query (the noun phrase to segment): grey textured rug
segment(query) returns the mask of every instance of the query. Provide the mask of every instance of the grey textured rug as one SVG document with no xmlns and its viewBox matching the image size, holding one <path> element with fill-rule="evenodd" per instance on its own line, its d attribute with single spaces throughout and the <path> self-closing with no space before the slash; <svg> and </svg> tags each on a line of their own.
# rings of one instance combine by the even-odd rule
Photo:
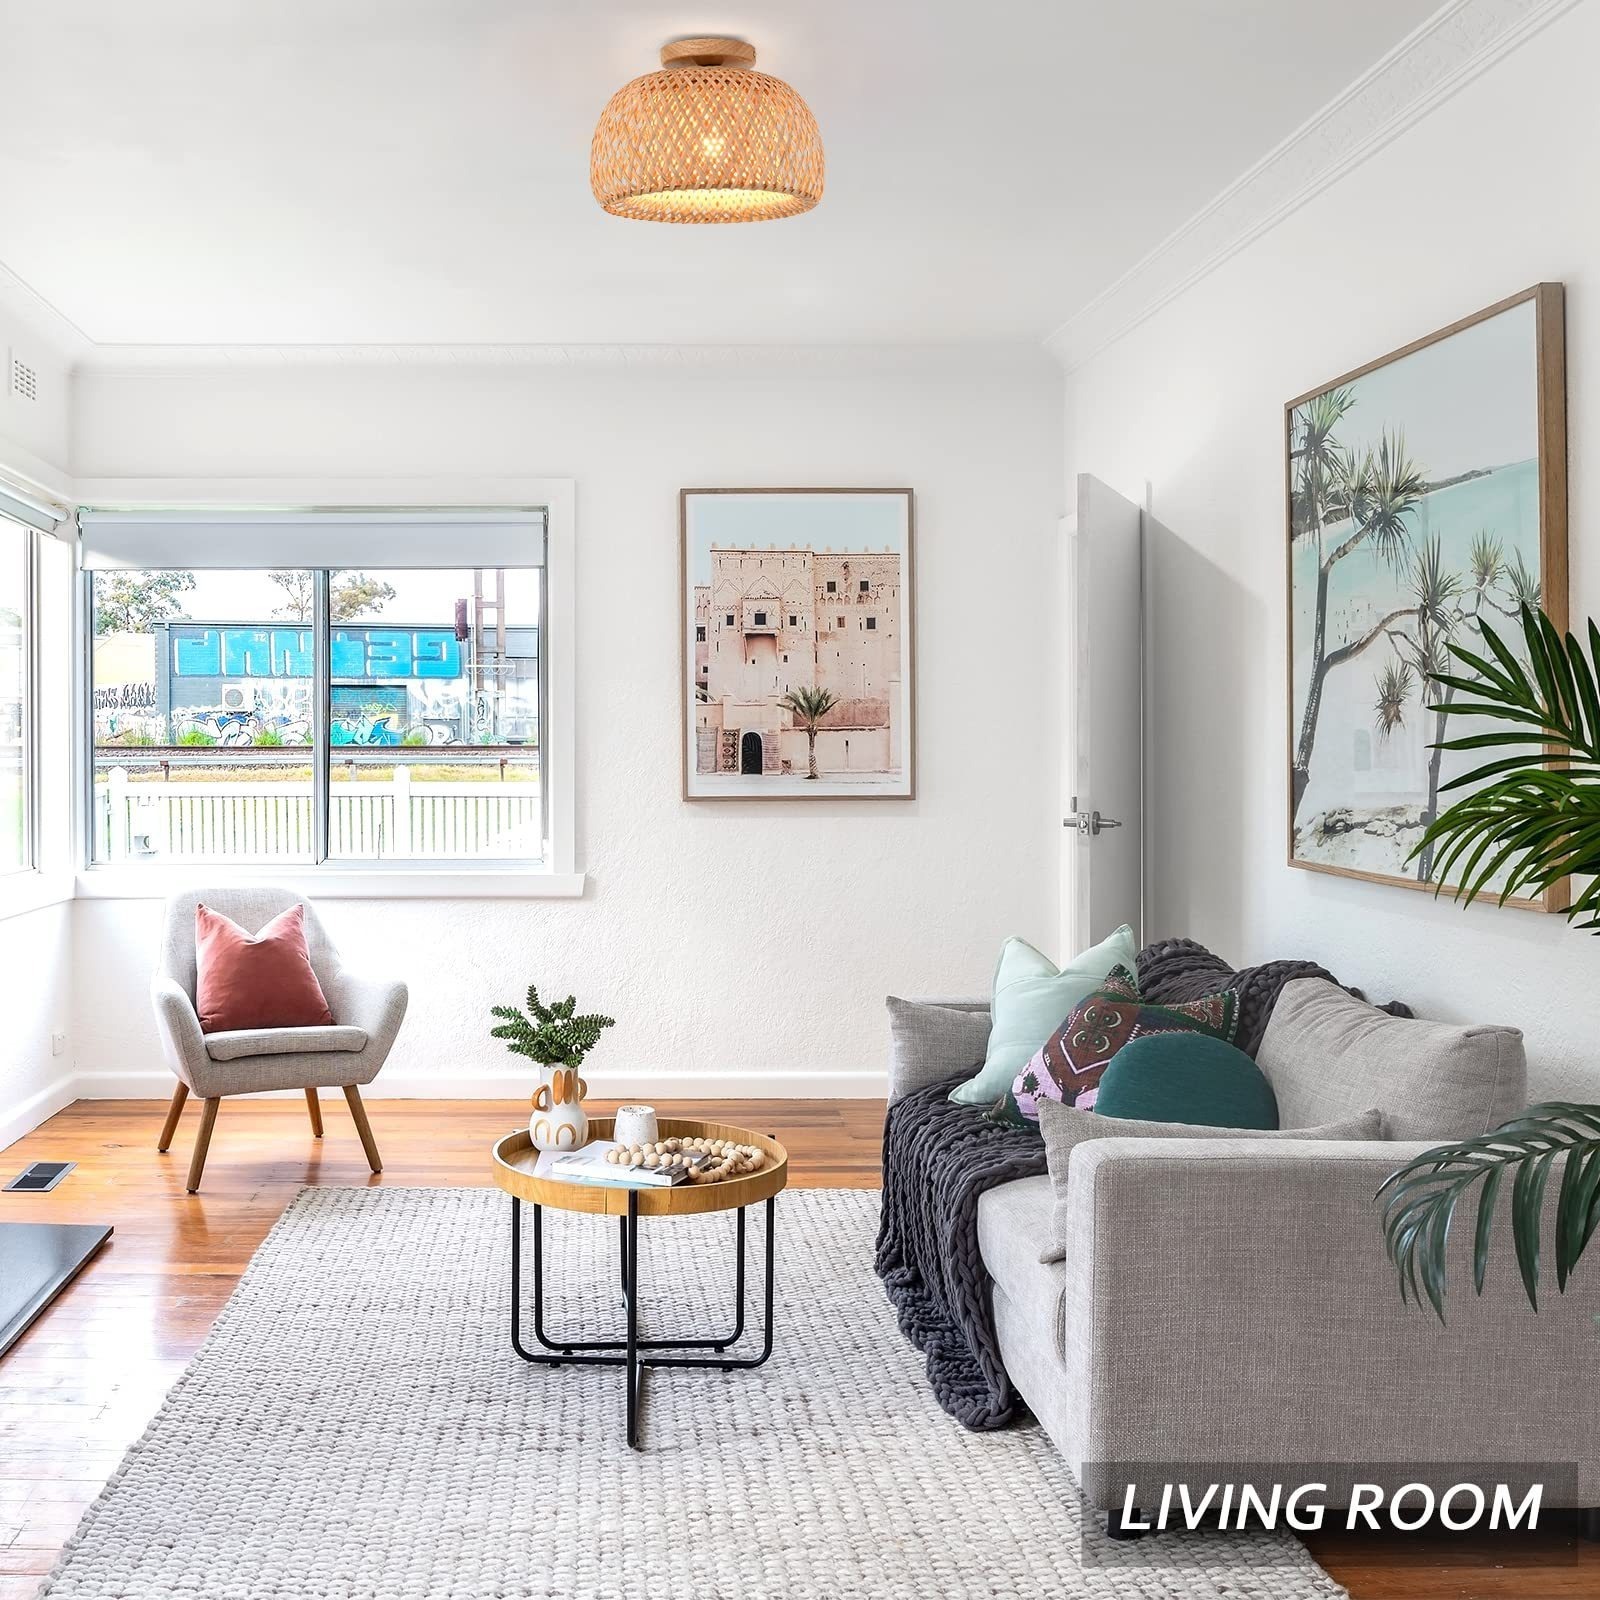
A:
<svg viewBox="0 0 1600 1600">
<path fill-rule="evenodd" d="M 762 1600 L 766 1597 L 1226 1597 L 1288 1600 L 1344 1593 L 1288 1537 L 1171 1534 L 1119 1546 L 1092 1532 L 1082 1552 L 1073 1482 L 1037 1426 L 973 1435 L 942 1413 L 871 1272 L 878 1197 L 865 1191 L 790 1191 L 778 1200 L 779 1297 L 776 1354 L 758 1373 L 653 1372 L 646 1380 L 643 1454 L 625 1448 L 619 1371 L 528 1368 L 508 1348 L 508 1201 L 495 1190 L 307 1189 L 263 1243 L 205 1345 L 79 1529 L 46 1591 L 50 1596 L 412 1600 L 526 1597 Z M 720 1308 L 730 1285 L 731 1218 L 642 1222 L 642 1303 L 708 1286 Z M 616 1228 L 598 1218 L 548 1217 L 549 1278 L 587 1320 L 616 1315 Z M 758 1318 L 759 1270 L 750 1273 L 751 1318 Z M 752 1265 L 759 1261 L 762 1225 L 753 1211 Z"/>
</svg>

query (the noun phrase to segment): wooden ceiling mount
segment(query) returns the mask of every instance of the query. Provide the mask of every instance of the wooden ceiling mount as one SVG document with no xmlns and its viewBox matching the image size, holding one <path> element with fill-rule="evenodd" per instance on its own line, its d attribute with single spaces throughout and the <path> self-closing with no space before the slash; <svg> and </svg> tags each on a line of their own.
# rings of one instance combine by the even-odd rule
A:
<svg viewBox="0 0 1600 1600">
<path fill-rule="evenodd" d="M 660 60 L 663 67 L 679 65 L 753 67 L 756 59 L 756 48 L 748 42 L 728 37 L 694 37 L 669 42 L 661 47 Z"/>
</svg>

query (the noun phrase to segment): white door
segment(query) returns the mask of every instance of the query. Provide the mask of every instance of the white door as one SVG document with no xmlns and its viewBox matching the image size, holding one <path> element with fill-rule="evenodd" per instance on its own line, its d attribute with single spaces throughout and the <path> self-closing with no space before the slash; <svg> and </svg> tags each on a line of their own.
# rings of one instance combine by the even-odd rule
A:
<svg viewBox="0 0 1600 1600">
<path fill-rule="evenodd" d="M 1070 723 L 1063 749 L 1062 909 L 1064 958 L 1101 939 L 1127 921 L 1142 938 L 1144 835 L 1143 806 L 1144 741 L 1143 512 L 1089 474 L 1077 478 L 1077 511 L 1062 522 L 1065 615 L 1071 620 L 1071 642 L 1066 654 L 1066 702 Z"/>
</svg>

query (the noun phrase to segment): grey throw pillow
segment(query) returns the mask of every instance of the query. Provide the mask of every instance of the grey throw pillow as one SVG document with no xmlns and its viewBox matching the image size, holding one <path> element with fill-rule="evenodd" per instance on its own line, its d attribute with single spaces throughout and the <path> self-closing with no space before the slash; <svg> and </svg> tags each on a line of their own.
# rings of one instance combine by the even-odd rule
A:
<svg viewBox="0 0 1600 1600">
<path fill-rule="evenodd" d="M 1526 1105 L 1526 1058 L 1520 1029 L 1489 1025 L 1467 1026 L 1388 1016 L 1325 980 L 1308 978 L 1287 983 L 1277 1001 L 1255 1059 L 1275 1092 L 1283 1127 L 1302 1126 L 1347 1116 L 1371 1105 L 1383 1110 L 1390 1137 L 1399 1140 L 1451 1140 L 1483 1134 L 1519 1113 Z"/>
<path fill-rule="evenodd" d="M 973 1074 L 984 1061 L 990 1032 L 990 1014 L 986 1002 L 947 1004 L 906 1000 L 891 995 L 885 999 L 891 1027 L 891 1098 L 896 1098 L 916 1087 L 929 1086 L 960 1074 Z"/>
<path fill-rule="evenodd" d="M 1106 1138 L 1320 1140 L 1365 1141 L 1385 1138 L 1385 1117 L 1376 1109 L 1318 1127 L 1269 1130 L 1227 1128 L 1115 1118 L 1041 1099 L 1039 1103 L 1040 1123 L 1054 1195 L 1053 1240 L 1040 1254 L 1041 1263 L 1064 1261 L 1065 1215 L 1069 1162 L 1072 1150 L 1084 1142 Z"/>
</svg>

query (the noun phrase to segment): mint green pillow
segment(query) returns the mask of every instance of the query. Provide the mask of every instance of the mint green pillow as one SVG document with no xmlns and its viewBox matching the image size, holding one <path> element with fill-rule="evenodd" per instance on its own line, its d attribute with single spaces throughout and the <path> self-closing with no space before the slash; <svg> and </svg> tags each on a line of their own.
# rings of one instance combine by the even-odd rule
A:
<svg viewBox="0 0 1600 1600">
<path fill-rule="evenodd" d="M 1277 1130 L 1280 1121 L 1274 1090 L 1259 1067 L 1245 1052 L 1222 1040 L 1201 1033 L 1173 1031 L 1136 1037 L 1116 1051 L 1100 1079 L 1093 1108 L 1098 1115 L 1111 1118 L 1256 1130 Z"/>
<path fill-rule="evenodd" d="M 1119 966 L 1135 971 L 1137 952 L 1133 930 L 1125 924 L 1100 943 L 1088 949 L 1060 969 L 1026 940 L 1013 937 L 1004 942 L 994 976 L 991 1006 L 991 1026 L 985 1062 L 976 1076 L 951 1092 L 950 1101 L 988 1107 L 1009 1090 L 1018 1073 L 1073 1010 Z"/>
</svg>

